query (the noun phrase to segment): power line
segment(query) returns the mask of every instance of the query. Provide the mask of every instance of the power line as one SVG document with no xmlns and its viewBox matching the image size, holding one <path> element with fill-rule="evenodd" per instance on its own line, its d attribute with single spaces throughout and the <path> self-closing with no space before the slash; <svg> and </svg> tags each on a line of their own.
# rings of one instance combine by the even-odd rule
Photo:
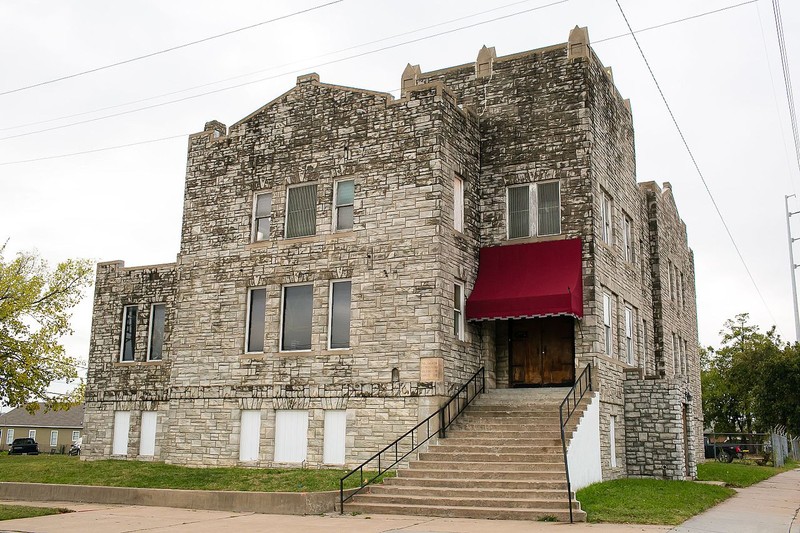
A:
<svg viewBox="0 0 800 533">
<path fill-rule="evenodd" d="M 592 44 L 596 44 L 625 37 L 630 35 L 633 33 L 642 33 L 648 31 L 665 27 L 690 20 L 701 18 L 710 15 L 715 14 L 740 7 L 750 4 L 759 2 L 757 0 L 749 0 L 744 2 L 705 12 L 675 20 L 652 26 L 627 33 L 592 41 Z"/>
<path fill-rule="evenodd" d="M 619 0 L 615 0 L 621 14 L 640 53 L 673 123 L 697 173 L 732 244 L 754 287 L 766 309 L 775 324 L 777 325 L 777 321 L 774 316 L 758 286 L 753 275 L 748 266 L 714 197 L 694 155 L 665 95 L 635 34 L 621 5 Z"/>
<path fill-rule="evenodd" d="M 490 23 L 565 3 L 570 0 L 559 0 L 554 2 L 471 24 L 406 41 L 363 52 L 302 68 L 218 89 L 129 110 L 66 124 L 0 138 L 1 141 L 28 136 L 49 131 L 57 130 L 125 115 L 141 111 L 147 110 L 223 92 L 292 74 L 303 72 L 316 68 L 333 64 L 373 54 L 406 45 L 422 41 Z"/>
<path fill-rule="evenodd" d="M 800 169 L 800 142 L 793 93 L 785 41 L 781 14 L 780 9 L 779 0 L 773 0 L 772 2 L 781 59 L 781 63 L 787 99 L 790 115 L 790 119 L 798 169 Z"/>
<path fill-rule="evenodd" d="M 5 131 L 67 119 L 144 102 L 222 83 L 242 78 L 288 66 L 297 65 L 301 61 L 294 61 L 246 73 L 182 89 L 122 103 L 81 112 L 38 121 L 10 126 L 0 127 L 0 131 Z M 397 38 L 430 29 L 438 27 L 521 4 L 529 3 L 533 0 L 521 0 L 512 3 L 448 20 L 431 25 L 400 33 L 336 50 L 303 59 L 302 61 L 314 60 Z"/>
<path fill-rule="evenodd" d="M 58 82 L 134 62 L 160 55 L 237 33 L 310 12 L 335 4 L 343 2 L 345 0 L 335 0 L 309 8 L 284 15 L 271 19 L 211 36 L 131 58 L 83 71 L 60 77 L 13 89 L 0 92 L 0 96 L 6 95 Z"/>
</svg>

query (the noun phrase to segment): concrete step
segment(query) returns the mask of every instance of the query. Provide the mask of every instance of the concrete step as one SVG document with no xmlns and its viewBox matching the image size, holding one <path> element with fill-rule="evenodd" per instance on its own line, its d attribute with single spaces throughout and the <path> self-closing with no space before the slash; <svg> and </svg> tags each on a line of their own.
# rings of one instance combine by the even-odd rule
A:
<svg viewBox="0 0 800 533">
<path fill-rule="evenodd" d="M 535 472 L 539 473 L 543 472 L 560 471 L 563 473 L 564 469 L 563 460 L 561 463 L 537 462 L 526 462 L 522 461 L 512 462 L 499 462 L 488 464 L 482 461 L 477 462 L 463 461 L 458 460 L 450 461 L 434 461 L 417 460 L 409 462 L 409 468 L 449 470 L 454 472 L 461 471 L 483 471 L 488 470 L 500 472 L 526 472 L 531 473 Z"/>
<path fill-rule="evenodd" d="M 501 507 L 508 508 L 530 508 L 560 510 L 568 510 L 569 508 L 565 493 L 560 500 L 546 499 L 537 500 L 513 498 L 491 498 L 490 496 L 474 498 L 463 497 L 455 495 L 451 497 L 426 495 L 399 495 L 390 493 L 382 494 L 363 493 L 358 496 L 357 504 L 362 505 L 374 503 L 405 505 L 411 507 L 421 506 L 466 507 L 478 508 L 482 507 L 491 508 Z M 581 504 L 573 499 L 573 509 L 579 509 Z"/>
<path fill-rule="evenodd" d="M 563 452 L 560 451 L 548 454 L 538 453 L 485 453 L 470 447 L 469 451 L 460 450 L 444 451 L 439 450 L 426 452 L 419 454 L 419 460 L 426 462 L 439 462 L 448 463 L 453 462 L 492 463 L 486 466 L 490 468 L 495 467 L 497 463 L 521 463 L 552 464 L 554 463 L 563 465 Z"/>
<path fill-rule="evenodd" d="M 562 464 L 560 470 L 460 470 L 446 469 L 438 463 L 423 463 L 412 467 L 398 470 L 396 475 L 400 478 L 453 479 L 476 479 L 489 480 L 522 481 L 566 482 L 566 475 Z"/>
<path fill-rule="evenodd" d="M 558 438 L 513 438 L 491 437 L 474 437 L 469 434 L 454 432 L 448 432 L 447 438 L 439 440 L 435 446 L 474 446 L 483 448 L 490 447 L 503 447 L 532 448 L 541 449 L 549 447 L 557 447 L 560 451 L 561 447 L 560 434 Z"/>
<path fill-rule="evenodd" d="M 560 442 L 561 435 L 559 427 L 543 429 L 529 428 L 525 426 L 519 426 L 515 429 L 510 429 L 514 426 L 505 426 L 501 427 L 489 424 L 471 423 L 469 424 L 459 424 L 448 429 L 446 432 L 447 437 L 465 437 L 469 436 L 480 437 L 494 436 L 499 438 L 510 439 L 538 438 L 545 439 L 559 439 Z"/>
<path fill-rule="evenodd" d="M 443 439 L 442 443 L 429 447 L 428 451 L 435 453 L 473 453 L 479 451 L 482 453 L 503 454 L 549 454 L 553 453 L 561 455 L 563 452 L 561 443 L 544 446 L 518 445 L 510 445 L 498 440 L 491 443 L 486 443 L 479 445 L 464 443 L 457 443 L 445 442 L 451 439 Z"/>
<path fill-rule="evenodd" d="M 412 507 L 405 505 L 373 503 L 367 504 L 348 503 L 344 505 L 346 512 L 356 512 L 378 514 L 397 514 L 421 516 L 431 516 L 461 518 L 495 519 L 516 520 L 536 520 L 546 517 L 553 517 L 560 521 L 569 521 L 569 510 L 540 509 L 532 508 L 525 509 L 501 507 L 490 508 L 482 507 L 459 507 L 420 505 Z M 573 510 L 574 521 L 586 521 L 586 513 L 581 510 Z"/>
<path fill-rule="evenodd" d="M 419 488 L 423 487 L 456 488 L 485 489 L 496 489 L 505 490 L 516 489 L 532 491 L 556 491 L 565 492 L 567 488 L 566 481 L 522 480 L 461 478 L 449 478 L 445 479 L 417 477 L 392 477 L 384 480 L 383 484 L 389 486 L 409 486 Z"/>
<path fill-rule="evenodd" d="M 476 488 L 472 487 L 466 488 L 419 486 L 414 485 L 371 485 L 365 494 L 376 495 L 417 496 L 436 498 L 440 497 L 457 498 L 504 499 L 520 500 L 553 501 L 566 505 L 567 494 L 565 490 L 527 489 L 492 488 Z"/>
</svg>

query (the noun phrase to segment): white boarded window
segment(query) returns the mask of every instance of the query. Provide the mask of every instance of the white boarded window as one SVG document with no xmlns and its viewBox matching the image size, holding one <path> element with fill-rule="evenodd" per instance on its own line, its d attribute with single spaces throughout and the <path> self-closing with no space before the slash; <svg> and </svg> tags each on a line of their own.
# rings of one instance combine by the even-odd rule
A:
<svg viewBox="0 0 800 533">
<path fill-rule="evenodd" d="M 144 456 L 153 456 L 155 453 L 155 445 L 156 431 L 157 415 L 157 411 L 143 411 L 141 415 L 140 444 L 139 455 Z"/>
<path fill-rule="evenodd" d="M 350 280 L 332 281 L 331 288 L 331 300 L 329 329 L 330 333 L 329 338 L 329 349 L 344 349 L 350 347 L 350 329 L 351 307 L 351 289 L 352 285 Z"/>
<path fill-rule="evenodd" d="M 259 458 L 260 432 L 261 422 L 261 414 L 260 410 L 241 410 L 240 442 L 239 457 L 240 461 L 247 462 L 257 461 Z"/>
<path fill-rule="evenodd" d="M 275 450 L 274 461 L 281 463 L 301 463 L 306 460 L 307 452 L 308 410 L 277 410 L 276 414 L 275 431 Z"/>
<path fill-rule="evenodd" d="M 29 438 L 36 440 L 36 430 L 29 430 Z"/>
<path fill-rule="evenodd" d="M 112 455 L 127 455 L 130 424 L 130 411 L 115 411 L 114 416 L 113 441 L 112 450 Z"/>
<path fill-rule="evenodd" d="M 612 222 L 613 218 L 613 202 L 611 196 L 603 191 L 601 199 L 601 235 L 602 241 L 609 245 L 613 244 L 613 226 Z"/>
<path fill-rule="evenodd" d="M 616 416 L 612 415 L 610 418 L 609 430 L 610 450 L 610 462 L 611 468 L 616 468 L 617 466 L 616 434 Z"/>
<path fill-rule="evenodd" d="M 50 446 L 53 447 L 57 446 L 58 438 L 58 431 L 56 430 L 51 430 L 50 439 Z"/>
<path fill-rule="evenodd" d="M 316 184 L 288 188 L 287 197 L 286 228 L 286 238 L 291 238 L 315 235 L 316 231 L 316 208 L 317 188 Z"/>
<path fill-rule="evenodd" d="M 603 313 L 604 335 L 604 348 L 606 355 L 613 355 L 613 343 L 612 320 L 612 303 L 610 295 L 607 293 L 603 293 Z"/>
<path fill-rule="evenodd" d="M 123 319 L 121 341 L 121 346 L 120 359 L 124 362 L 134 361 L 135 348 L 137 308 L 136 304 L 123 307 Z"/>
<path fill-rule="evenodd" d="M 464 180 L 459 176 L 454 176 L 453 184 L 454 190 L 454 228 L 456 231 L 463 232 L 464 212 Z"/>
<path fill-rule="evenodd" d="M 507 213 L 508 235 L 509 239 L 537 236 L 553 235 L 561 233 L 560 221 L 561 217 L 560 198 L 560 181 L 548 182 L 507 187 Z"/>
<path fill-rule="evenodd" d="M 456 282 L 454 285 L 454 334 L 458 340 L 464 340 L 464 289 L 462 284 Z"/>
<path fill-rule="evenodd" d="M 313 298 L 313 285 L 309 284 L 284 286 L 283 299 L 282 328 L 282 334 L 281 351 L 311 350 Z"/>
<path fill-rule="evenodd" d="M 14 437 L 14 429 L 9 429 L 7 430 L 6 441 L 6 445 L 7 443 L 9 445 L 13 443 Z"/>
<path fill-rule="evenodd" d="M 324 421 L 324 437 L 323 464 L 335 464 L 340 465 L 345 463 L 346 429 L 346 410 L 326 410 Z"/>
<path fill-rule="evenodd" d="M 354 218 L 353 214 L 354 200 L 354 180 L 339 181 L 335 185 L 335 196 L 334 200 L 335 214 L 335 222 L 334 231 L 345 231 L 353 229 L 353 222 Z"/>
<path fill-rule="evenodd" d="M 625 345 L 627 364 L 633 366 L 635 363 L 634 359 L 633 340 L 633 310 L 627 306 L 624 311 L 625 327 Z"/>
<path fill-rule="evenodd" d="M 151 307 L 148 352 L 148 360 L 154 361 L 162 359 L 165 327 L 165 304 L 153 304 Z"/>
<path fill-rule="evenodd" d="M 272 193 L 261 193 L 255 195 L 254 203 L 253 226 L 253 233 L 252 240 L 255 242 L 269 239 L 270 233 L 270 227 L 272 208 Z"/>
<path fill-rule="evenodd" d="M 246 353 L 259 353 L 263 352 L 264 347 L 265 323 L 266 289 L 262 288 L 251 288 L 248 293 L 247 331 L 246 332 Z"/>
</svg>

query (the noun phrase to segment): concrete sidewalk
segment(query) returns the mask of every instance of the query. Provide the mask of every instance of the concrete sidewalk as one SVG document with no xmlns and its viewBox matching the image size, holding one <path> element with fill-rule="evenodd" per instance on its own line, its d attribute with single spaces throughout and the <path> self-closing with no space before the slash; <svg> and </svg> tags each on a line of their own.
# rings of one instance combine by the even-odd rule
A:
<svg viewBox="0 0 800 533">
<path fill-rule="evenodd" d="M 749 487 L 738 490 L 738 494 L 713 508 L 688 520 L 670 531 L 679 533 L 800 533 L 800 526 L 798 514 L 800 507 L 800 468 L 774 476 L 767 480 Z"/>
</svg>

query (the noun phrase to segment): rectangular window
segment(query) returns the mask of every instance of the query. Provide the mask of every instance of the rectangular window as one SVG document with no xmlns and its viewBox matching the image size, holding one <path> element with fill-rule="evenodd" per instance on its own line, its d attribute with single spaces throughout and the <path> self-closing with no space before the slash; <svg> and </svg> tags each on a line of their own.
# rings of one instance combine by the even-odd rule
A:
<svg viewBox="0 0 800 533">
<path fill-rule="evenodd" d="M 609 245 L 613 244 L 613 202 L 611 196 L 607 193 L 603 191 L 601 201 L 601 235 L 602 241 Z"/>
<path fill-rule="evenodd" d="M 537 183 L 536 186 L 526 185 L 508 187 L 507 194 L 507 209 L 508 239 L 536 236 L 555 235 L 561 232 L 560 221 L 561 217 L 560 200 L 560 181 Z"/>
<path fill-rule="evenodd" d="M 455 176 L 453 181 L 454 193 L 454 228 L 456 231 L 463 232 L 464 212 L 464 183 L 462 178 L 458 176 Z"/>
<path fill-rule="evenodd" d="M 673 331 L 672 336 L 672 341 L 673 363 L 673 375 L 677 375 L 679 372 L 679 349 L 678 345 L 677 336 Z"/>
<path fill-rule="evenodd" d="M 242 410 L 241 415 L 239 460 L 245 462 L 257 461 L 259 459 L 260 437 L 261 415 L 260 410 Z"/>
<path fill-rule="evenodd" d="M 334 203 L 335 209 L 335 230 L 340 231 L 353 230 L 354 180 L 338 181 L 335 186 L 335 199 Z"/>
<path fill-rule="evenodd" d="M 555 235 L 561 232 L 560 222 L 561 218 L 560 199 L 560 181 L 550 182 L 537 184 L 537 192 L 536 196 L 538 201 L 537 212 L 538 210 L 538 235 L 542 236 L 547 235 Z"/>
<path fill-rule="evenodd" d="M 459 283 L 454 283 L 454 334 L 458 340 L 464 340 L 464 294 L 463 285 Z"/>
<path fill-rule="evenodd" d="M 261 241 L 269 239 L 270 235 L 270 229 L 272 206 L 272 193 L 257 193 L 254 200 L 253 229 L 253 234 L 252 238 L 253 242 Z"/>
<path fill-rule="evenodd" d="M 115 411 L 114 416 L 113 438 L 112 451 L 112 455 L 127 455 L 128 447 L 128 441 L 130 425 L 130 411 Z"/>
<path fill-rule="evenodd" d="M 264 349 L 266 292 L 266 288 L 250 288 L 248 295 L 248 306 L 246 340 L 246 353 L 262 353 Z"/>
<path fill-rule="evenodd" d="M 313 298 L 313 284 L 299 285 L 285 286 L 283 293 L 282 334 L 281 351 L 311 350 L 312 322 Z"/>
<path fill-rule="evenodd" d="M 277 410 L 276 414 L 275 429 L 275 444 L 274 461 L 281 463 L 303 463 L 307 457 L 308 411 L 302 410 Z"/>
<path fill-rule="evenodd" d="M 645 373 L 647 371 L 648 359 L 648 355 L 649 351 L 648 349 L 649 339 L 648 328 L 648 324 L 646 320 L 642 320 L 642 345 L 643 365 L 645 369 Z"/>
<path fill-rule="evenodd" d="M 122 338 L 121 341 L 121 361 L 126 362 L 133 361 L 135 352 L 136 323 L 137 315 L 137 305 L 129 305 L 124 307 L 123 312 Z"/>
<path fill-rule="evenodd" d="M 682 344 L 683 353 L 685 369 L 685 373 L 688 375 L 689 371 L 689 366 L 688 357 L 687 352 L 688 354 L 688 343 L 685 339 Z"/>
<path fill-rule="evenodd" d="M 80 439 L 80 431 L 76 431 L 78 430 L 72 432 L 72 436 L 71 441 L 74 442 Z"/>
<path fill-rule="evenodd" d="M 681 305 L 684 309 L 686 304 L 685 295 L 685 286 L 684 275 L 682 271 L 680 274 L 680 299 Z"/>
<path fill-rule="evenodd" d="M 672 262 L 668 260 L 668 267 L 669 271 L 668 276 L 668 283 L 669 289 L 670 299 L 674 301 L 675 299 L 675 287 L 674 268 Z"/>
<path fill-rule="evenodd" d="M 612 415 L 610 418 L 609 430 L 610 450 L 610 462 L 611 468 L 617 468 L 616 429 L 616 416 Z"/>
<path fill-rule="evenodd" d="M 58 442 L 58 431 L 56 430 L 51 430 L 50 437 L 50 446 L 52 447 L 56 447 Z"/>
<path fill-rule="evenodd" d="M 627 306 L 624 311 L 625 327 L 625 345 L 627 364 L 633 366 L 635 363 L 633 345 L 633 310 Z"/>
<path fill-rule="evenodd" d="M 157 411 L 143 411 L 141 415 L 140 442 L 139 456 L 154 456 L 155 452 L 156 427 L 157 421 Z"/>
<path fill-rule="evenodd" d="M 345 463 L 346 439 L 346 410 L 325 410 L 324 427 L 323 458 L 323 464 L 335 464 L 340 465 Z"/>
<path fill-rule="evenodd" d="M 14 439 L 14 429 L 8 429 L 7 431 L 7 435 L 6 442 L 8 445 L 12 444 Z"/>
<path fill-rule="evenodd" d="M 285 238 L 292 238 L 315 235 L 316 231 L 316 208 L 317 188 L 317 184 L 313 184 L 288 188 L 287 195 L 286 230 Z"/>
<path fill-rule="evenodd" d="M 148 360 L 154 361 L 162 359 L 163 346 L 164 342 L 165 318 L 165 304 L 154 304 L 151 306 L 148 353 Z"/>
<path fill-rule="evenodd" d="M 613 354 L 613 343 L 612 320 L 612 303 L 610 295 L 604 292 L 603 297 L 603 321 L 604 327 L 605 353 L 609 356 Z"/>
<path fill-rule="evenodd" d="M 346 280 L 332 282 L 331 287 L 331 305 L 329 314 L 330 318 L 329 329 L 330 333 L 329 340 L 329 349 L 344 349 L 350 347 L 350 329 L 351 307 L 351 281 Z"/>
<path fill-rule="evenodd" d="M 629 216 L 625 215 L 623 217 L 623 251 L 625 260 L 629 262 L 634 262 L 634 253 L 632 229 L 632 220 Z"/>
<path fill-rule="evenodd" d="M 36 440 L 36 430 L 29 430 L 29 438 Z"/>
</svg>

